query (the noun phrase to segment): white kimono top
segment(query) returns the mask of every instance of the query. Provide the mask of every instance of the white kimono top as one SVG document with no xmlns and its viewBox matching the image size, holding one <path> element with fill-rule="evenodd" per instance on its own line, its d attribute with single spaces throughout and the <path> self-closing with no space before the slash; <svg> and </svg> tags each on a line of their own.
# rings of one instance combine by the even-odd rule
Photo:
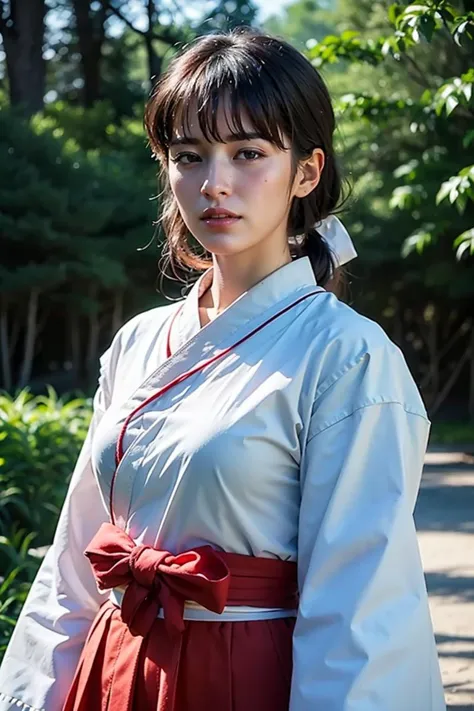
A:
<svg viewBox="0 0 474 711">
<path fill-rule="evenodd" d="M 133 409 L 174 378 L 230 346 L 295 302 L 293 306 L 217 361 L 173 387 L 130 419 L 124 439 L 124 456 L 117 469 L 113 493 L 114 519 L 139 543 L 155 545 L 176 554 L 205 543 L 228 552 L 297 561 L 300 601 L 294 633 L 293 672 L 289 711 L 444 711 L 445 705 L 413 517 L 430 425 L 422 400 L 401 353 L 379 326 L 316 285 L 309 258 L 304 257 L 282 267 L 246 292 L 203 329 L 199 326 L 198 299 L 212 280 L 212 269 L 203 274 L 184 301 L 144 311 L 123 326 L 101 359 L 101 373 L 89 432 L 77 462 L 53 543 L 42 564 L 23 609 L 0 670 L 0 711 L 61 711 L 87 633 L 101 603 L 111 594 L 97 589 L 90 564 L 82 553 L 102 522 L 108 521 L 115 445 L 125 419 Z M 286 614 L 251 608 L 228 608 L 220 615 L 187 603 L 184 618 L 235 620 Z M 171 357 L 166 356 L 171 318 L 176 315 L 170 335 Z"/>
</svg>

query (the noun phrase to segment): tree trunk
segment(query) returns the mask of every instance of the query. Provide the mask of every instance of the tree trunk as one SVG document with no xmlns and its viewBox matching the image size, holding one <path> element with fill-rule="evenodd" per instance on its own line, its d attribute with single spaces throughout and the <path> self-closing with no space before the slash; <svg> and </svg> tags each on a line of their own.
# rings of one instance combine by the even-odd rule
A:
<svg viewBox="0 0 474 711">
<path fill-rule="evenodd" d="M 155 3 L 155 0 L 147 0 L 148 31 L 145 36 L 145 43 L 147 54 L 149 77 L 150 84 L 153 85 L 159 77 L 161 73 L 162 59 L 155 51 L 153 40 L 153 36 L 155 24 L 158 21 Z"/>
<path fill-rule="evenodd" d="M 160 25 L 159 15 L 156 5 L 156 0 L 145 0 L 146 9 L 148 21 L 148 26 L 146 30 L 138 29 L 117 4 L 109 0 L 102 0 L 103 4 L 111 14 L 117 17 L 131 30 L 143 38 L 145 49 L 147 54 L 148 76 L 152 86 L 160 75 L 162 70 L 163 59 L 156 53 L 154 42 L 160 41 L 171 46 L 179 42 L 186 37 L 186 33 L 180 30 L 177 25 L 169 26 Z"/>
<path fill-rule="evenodd" d="M 151 33 L 147 33 L 145 36 L 145 43 L 147 54 L 148 65 L 148 69 L 150 85 L 153 86 L 159 77 L 161 73 L 162 59 L 155 51 L 153 43 L 153 38 Z"/>
<path fill-rule="evenodd" d="M 71 368 L 76 379 L 79 375 L 81 370 L 81 358 L 80 335 L 80 320 L 77 314 L 72 314 L 69 320 L 70 348 L 71 358 Z"/>
<path fill-rule="evenodd" d="M 33 287 L 30 292 L 28 303 L 27 321 L 24 342 L 24 352 L 23 361 L 18 382 L 18 386 L 21 390 L 26 387 L 31 377 L 33 360 L 34 356 L 36 339 L 37 317 L 38 308 L 39 290 Z"/>
<path fill-rule="evenodd" d="M 96 309 L 92 310 L 89 316 L 89 326 L 88 341 L 86 355 L 86 376 L 89 382 L 91 381 L 95 374 L 97 369 L 99 337 L 100 331 L 98 293 L 98 289 L 96 285 L 91 285 L 89 294 L 92 300 L 96 301 L 97 305 Z"/>
<path fill-rule="evenodd" d="M 9 342 L 10 344 L 10 352 L 12 356 L 16 351 L 20 339 L 21 331 L 21 319 L 17 318 L 13 320 L 11 327 Z"/>
<path fill-rule="evenodd" d="M 112 318 L 111 331 L 111 339 L 113 338 L 123 323 L 123 300 L 124 292 L 121 290 L 117 290 L 115 294 Z"/>
<path fill-rule="evenodd" d="M 394 323 L 393 330 L 394 340 L 397 345 L 403 350 L 405 343 L 405 338 L 403 316 L 403 310 L 401 305 L 398 299 L 394 299 Z"/>
<path fill-rule="evenodd" d="M 0 348 L 2 367 L 2 384 L 4 389 L 8 391 L 12 390 L 11 356 L 10 346 L 8 332 L 8 306 L 7 301 L 4 297 L 1 301 L 0 320 Z"/>
<path fill-rule="evenodd" d="M 474 322 L 471 326 L 470 352 L 469 385 L 469 399 L 468 403 L 470 420 L 474 423 Z"/>
<path fill-rule="evenodd" d="M 436 316 L 433 316 L 426 326 L 427 331 L 426 340 L 427 348 L 429 356 L 429 368 L 431 388 L 431 403 L 436 402 L 439 396 L 440 388 L 440 365 L 437 334 L 437 320 Z"/>
<path fill-rule="evenodd" d="M 73 0 L 74 10 L 79 51 L 81 56 L 81 66 L 84 84 L 82 94 L 84 107 L 90 107 L 101 97 L 100 82 L 100 67 L 102 56 L 102 48 L 105 36 L 104 24 L 107 16 L 107 10 L 103 2 L 97 12 L 91 9 L 89 0 Z"/>
<path fill-rule="evenodd" d="M 42 56 L 43 50 L 45 19 L 45 0 L 10 0 L 10 16 L 0 20 L 0 29 L 2 34 L 5 53 L 11 106 L 21 106 L 27 118 L 43 108 L 45 88 L 45 63 Z"/>
<path fill-rule="evenodd" d="M 430 409 L 430 416 L 435 415 L 446 398 L 449 394 L 459 377 L 466 363 L 468 362 L 471 355 L 471 343 L 469 342 L 468 346 L 461 357 L 459 358 L 457 363 L 454 365 L 450 375 L 445 382 L 444 386 L 438 394 L 433 404 Z"/>
</svg>

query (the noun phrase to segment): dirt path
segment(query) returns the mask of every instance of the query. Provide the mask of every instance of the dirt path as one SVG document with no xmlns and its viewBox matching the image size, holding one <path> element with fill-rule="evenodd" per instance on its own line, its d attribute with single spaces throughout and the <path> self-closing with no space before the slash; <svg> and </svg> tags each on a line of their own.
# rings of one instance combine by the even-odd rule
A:
<svg viewBox="0 0 474 711">
<path fill-rule="evenodd" d="M 474 466 L 455 462 L 457 458 L 439 454 L 428 454 L 424 473 L 422 486 L 415 514 L 421 550 L 430 598 L 430 603 L 438 647 L 448 709 L 455 711 L 474 711 Z"/>
</svg>

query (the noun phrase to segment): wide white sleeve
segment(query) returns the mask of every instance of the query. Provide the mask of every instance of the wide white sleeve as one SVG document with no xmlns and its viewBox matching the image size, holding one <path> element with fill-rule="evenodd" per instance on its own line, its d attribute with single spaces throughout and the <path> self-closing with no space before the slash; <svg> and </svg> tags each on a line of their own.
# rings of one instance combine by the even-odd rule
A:
<svg viewBox="0 0 474 711">
<path fill-rule="evenodd" d="M 85 639 L 92 622 L 106 594 L 98 591 L 89 562 L 84 555 L 85 549 L 102 522 L 109 519 L 101 498 L 91 465 L 91 444 L 95 429 L 107 404 L 107 381 L 104 369 L 105 353 L 101 360 L 103 366 L 99 387 L 94 398 L 94 412 L 89 430 L 75 467 L 52 545 L 45 556 L 19 617 L 0 669 L 0 711 L 60 711 L 74 674 Z"/>
<path fill-rule="evenodd" d="M 298 548 L 298 566 L 300 605 L 294 632 L 293 669 L 290 711 L 445 711 L 445 703 L 413 517 L 430 426 L 417 390 L 400 354 L 393 348 L 387 359 L 364 357 L 327 390 L 315 407 L 301 469 L 301 501 Z"/>
</svg>

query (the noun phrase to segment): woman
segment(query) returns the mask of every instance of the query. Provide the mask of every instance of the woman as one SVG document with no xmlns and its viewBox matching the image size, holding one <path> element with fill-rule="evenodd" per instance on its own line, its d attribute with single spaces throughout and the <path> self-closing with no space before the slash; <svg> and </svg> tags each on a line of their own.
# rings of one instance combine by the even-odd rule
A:
<svg viewBox="0 0 474 711">
<path fill-rule="evenodd" d="M 199 39 L 176 58 L 156 87 L 145 114 L 150 143 L 162 167 L 166 190 L 163 220 L 173 263 L 205 270 L 184 301 L 139 314 L 121 329 L 104 356 L 91 427 L 72 479 L 55 538 L 29 595 L 2 666 L 0 710 L 93 711 L 205 711 L 441 711 L 445 708 L 425 588 L 412 515 L 430 426 L 424 407 L 401 353 L 379 326 L 355 312 L 327 289 L 337 265 L 355 256 L 351 241 L 331 216 L 340 202 L 341 183 L 332 145 L 335 118 L 323 79 L 303 56 L 284 42 L 249 30 Z M 334 228 L 344 252 L 331 251 L 331 234 L 323 231 Z M 196 243 L 208 258 L 195 256 Z"/>
</svg>

